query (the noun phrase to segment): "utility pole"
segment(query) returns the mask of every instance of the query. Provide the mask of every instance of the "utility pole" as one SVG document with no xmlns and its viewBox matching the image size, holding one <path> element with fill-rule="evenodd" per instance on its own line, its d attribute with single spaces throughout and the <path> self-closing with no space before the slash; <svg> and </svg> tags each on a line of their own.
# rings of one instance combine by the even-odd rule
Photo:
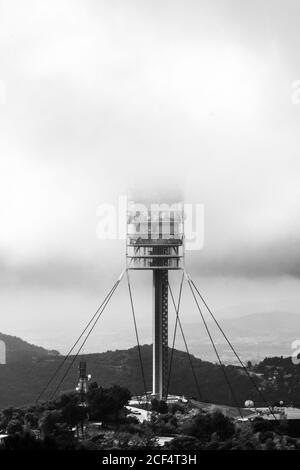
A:
<svg viewBox="0 0 300 470">
<path fill-rule="evenodd" d="M 81 433 L 83 438 L 84 432 L 84 408 L 87 408 L 87 402 L 86 397 L 88 389 L 88 383 L 92 376 L 87 374 L 87 365 L 86 361 L 80 361 L 79 366 L 79 381 L 76 390 L 79 394 L 79 405 L 82 409 L 82 418 L 80 423 Z"/>
</svg>

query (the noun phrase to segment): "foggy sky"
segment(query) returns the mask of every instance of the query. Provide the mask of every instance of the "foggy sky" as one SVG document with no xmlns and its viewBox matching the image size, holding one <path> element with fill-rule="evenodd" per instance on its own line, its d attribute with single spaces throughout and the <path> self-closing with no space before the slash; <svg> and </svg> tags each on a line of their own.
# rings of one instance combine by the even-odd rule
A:
<svg viewBox="0 0 300 470">
<path fill-rule="evenodd" d="M 70 341 L 107 291 L 124 266 L 124 241 L 100 241 L 96 235 L 98 206 L 102 203 L 117 203 L 118 197 L 134 190 L 167 187 L 170 194 L 182 192 L 185 201 L 205 204 L 205 242 L 203 250 L 187 254 L 188 268 L 207 292 L 212 303 L 222 317 L 265 310 L 287 309 L 298 313 L 299 295 L 300 186 L 299 131 L 300 105 L 292 104 L 292 84 L 300 78 L 299 1 L 236 1 L 76 1 L 56 0 L 0 1 L 0 80 L 5 84 L 6 100 L 0 107 L 0 246 L 1 332 L 26 335 L 26 339 L 53 346 Z M 151 306 L 142 304 L 150 283 L 144 278 L 137 281 L 141 295 L 141 324 L 150 322 Z M 121 312 L 126 292 L 121 291 L 112 310 L 121 322 L 126 322 Z M 59 321 L 65 337 L 59 340 L 56 326 Z M 117 326 L 113 320 L 107 320 L 110 333 Z M 71 317 L 73 323 L 71 329 L 65 328 Z"/>
</svg>

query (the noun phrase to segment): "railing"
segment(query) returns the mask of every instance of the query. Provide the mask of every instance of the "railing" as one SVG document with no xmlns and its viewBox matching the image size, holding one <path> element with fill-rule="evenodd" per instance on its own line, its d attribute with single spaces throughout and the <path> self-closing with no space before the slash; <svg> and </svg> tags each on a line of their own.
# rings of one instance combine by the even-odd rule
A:
<svg viewBox="0 0 300 470">
<path fill-rule="evenodd" d="M 149 208 L 141 211 L 136 209 L 132 210 L 128 207 L 127 218 L 127 233 L 126 250 L 127 266 L 131 269 L 180 269 L 184 263 L 184 215 L 183 208 L 166 210 L 153 210 Z"/>
</svg>

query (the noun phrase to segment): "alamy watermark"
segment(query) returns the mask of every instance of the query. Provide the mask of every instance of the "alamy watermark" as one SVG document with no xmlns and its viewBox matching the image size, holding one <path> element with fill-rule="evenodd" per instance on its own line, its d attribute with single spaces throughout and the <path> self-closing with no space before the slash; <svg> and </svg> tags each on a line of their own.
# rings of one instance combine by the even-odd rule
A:
<svg viewBox="0 0 300 470">
<path fill-rule="evenodd" d="M 292 343 L 291 347 L 293 350 L 292 357 L 291 355 L 292 363 L 295 365 L 299 365 L 300 363 L 300 340 L 296 340 Z"/>
<path fill-rule="evenodd" d="M 6 345 L 4 341 L 2 340 L 0 340 L 0 365 L 6 364 Z"/>
<path fill-rule="evenodd" d="M 176 238 L 176 234 L 184 235 L 185 245 L 185 250 L 190 251 L 201 250 L 204 245 L 204 205 L 200 203 L 176 203 L 172 204 L 164 203 L 153 203 L 146 205 L 139 203 L 128 202 L 127 196 L 119 196 L 118 204 L 106 203 L 100 204 L 97 209 L 97 216 L 99 219 L 96 231 L 98 238 L 102 240 L 125 240 L 127 236 L 127 232 L 130 222 L 127 218 L 130 213 L 134 222 L 135 230 L 139 230 L 142 238 L 143 233 L 148 230 L 149 223 L 151 223 L 151 237 L 172 238 Z M 145 214 L 149 214 L 149 220 L 145 220 Z M 156 218 L 159 213 L 160 221 Z M 164 228 L 158 229 L 159 226 Z"/>
<path fill-rule="evenodd" d="M 293 105 L 299 105 L 300 103 L 300 80 L 296 80 L 292 82 L 291 87 L 291 101 Z"/>
</svg>

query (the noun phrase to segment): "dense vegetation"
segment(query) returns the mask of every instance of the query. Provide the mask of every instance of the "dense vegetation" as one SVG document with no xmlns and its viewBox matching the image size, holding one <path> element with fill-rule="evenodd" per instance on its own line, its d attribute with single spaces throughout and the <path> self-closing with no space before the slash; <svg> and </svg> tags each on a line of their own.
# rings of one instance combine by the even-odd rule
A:
<svg viewBox="0 0 300 470">
<path fill-rule="evenodd" d="M 34 402 L 39 393 L 62 360 L 62 356 L 57 356 L 52 352 L 29 359 L 26 355 L 19 357 L 17 361 L 10 360 L 7 365 L 0 365 L 0 380 L 3 385 L 0 390 L 0 408 L 11 406 L 19 406 Z M 192 360 L 199 385 L 201 396 L 199 395 L 186 353 L 175 350 L 169 391 L 174 394 L 183 395 L 210 402 L 230 405 L 234 404 L 230 391 L 224 380 L 223 372 L 219 366 L 192 356 Z M 129 388 L 134 395 L 144 392 L 137 347 L 126 350 L 109 351 L 105 353 L 85 355 L 85 359 L 88 364 L 88 372 L 92 374 L 93 379 L 105 387 L 109 387 L 115 384 Z M 270 402 L 283 400 L 287 403 L 293 402 L 295 406 L 300 404 L 300 368 L 292 364 L 291 359 L 279 359 L 266 360 L 256 366 L 251 366 L 250 371 L 253 379 L 262 389 L 266 397 Z M 227 365 L 226 372 L 239 400 L 239 404 L 243 405 L 246 399 L 251 399 L 258 405 L 263 404 L 260 397 L 243 370 L 239 367 Z M 151 390 L 152 346 L 144 345 L 141 350 L 146 376 L 147 389 Z M 74 364 L 63 385 L 63 390 L 72 390 L 77 382 L 78 374 L 78 360 Z M 50 398 L 53 391 L 57 385 L 57 381 L 52 384 L 44 399 Z M 66 367 L 70 364 L 67 360 Z"/>
<path fill-rule="evenodd" d="M 266 358 L 261 362 L 259 364 L 252 367 L 250 369 L 256 376 L 258 378 L 263 391 L 266 396 L 271 403 L 282 400 L 287 404 L 292 404 L 299 407 L 300 405 L 300 366 L 293 364 L 291 358 L 275 357 L 273 358 Z"/>
<path fill-rule="evenodd" d="M 209 412 L 194 407 L 192 403 L 175 403 L 171 405 L 154 400 L 149 407 L 151 415 L 150 419 L 141 423 L 134 417 L 129 415 L 125 406 L 130 398 L 130 392 L 124 387 L 115 386 L 105 389 L 91 382 L 86 398 L 86 407 L 79 403 L 79 396 L 76 392 L 64 393 L 55 400 L 18 408 L 11 407 L 3 410 L 0 415 L 0 432 L 9 434 L 0 445 L 0 450 L 63 450 L 67 449 L 82 450 L 125 449 L 154 449 L 158 447 L 158 436 L 170 436 L 171 440 L 163 445 L 165 449 L 180 451 L 189 450 L 209 450 L 236 449 L 247 450 L 300 449 L 300 439 L 287 436 L 282 428 L 273 429 L 268 421 L 257 420 L 252 423 L 239 423 L 226 416 L 216 407 Z"/>
</svg>

